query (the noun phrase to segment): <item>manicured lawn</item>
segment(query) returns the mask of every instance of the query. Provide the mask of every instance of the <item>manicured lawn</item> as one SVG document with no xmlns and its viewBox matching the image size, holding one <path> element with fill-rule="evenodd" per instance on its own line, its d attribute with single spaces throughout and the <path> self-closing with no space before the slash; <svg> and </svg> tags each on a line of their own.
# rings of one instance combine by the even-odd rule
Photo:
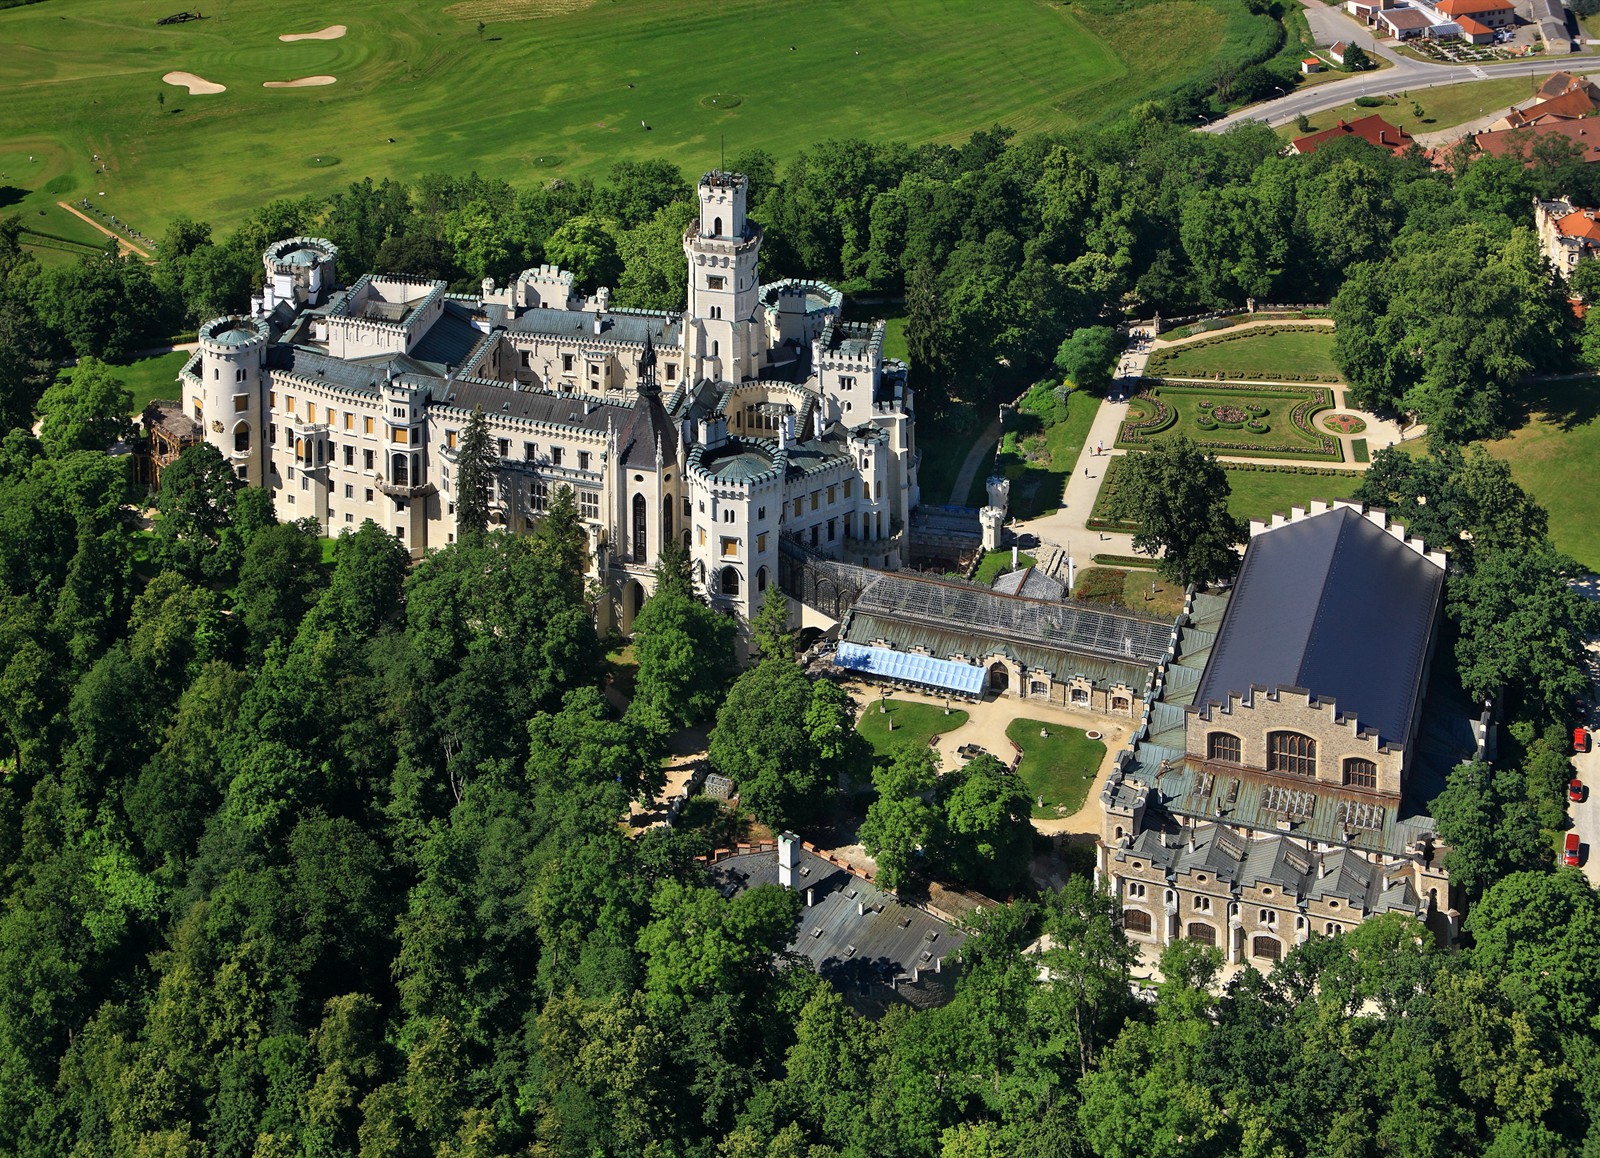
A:
<svg viewBox="0 0 1600 1158">
<path fill-rule="evenodd" d="M 1351 496 L 1360 484 L 1362 472 L 1352 470 L 1326 474 L 1307 474 L 1285 471 L 1227 469 L 1230 488 L 1229 511 L 1240 520 L 1267 519 L 1274 513 L 1287 513 L 1292 506 L 1306 506 L 1313 498 L 1330 502 Z M 1122 458 L 1118 458 L 1108 465 L 1106 478 L 1097 497 L 1092 518 L 1108 519 Z"/>
<path fill-rule="evenodd" d="M 1022 748 L 1023 754 L 1017 772 L 1034 797 L 1033 817 L 1037 819 L 1054 819 L 1069 816 L 1081 809 L 1106 751 L 1104 742 L 1088 739 L 1085 730 L 1018 717 L 1007 728 L 1007 737 Z"/>
<path fill-rule="evenodd" d="M 1306 506 L 1311 499 L 1318 499 L 1330 502 L 1351 496 L 1360 484 L 1362 472 L 1352 471 L 1329 475 L 1306 475 L 1293 473 L 1229 470 L 1228 476 L 1231 489 L 1229 504 L 1230 512 L 1240 519 L 1268 519 L 1275 512 L 1287 513 L 1291 506 Z"/>
<path fill-rule="evenodd" d="M 1551 537 L 1558 548 L 1591 569 L 1600 570 L 1600 522 L 1593 479 L 1596 463 L 1600 461 L 1600 378 L 1531 385 L 1539 394 L 1525 423 L 1507 438 L 1487 445 L 1492 454 L 1510 463 L 1514 479 L 1548 510 Z"/>
<path fill-rule="evenodd" d="M 997 577 L 1011 570 L 1012 552 L 1008 549 L 986 553 L 973 576 L 973 581 L 990 586 Z M 1018 565 L 1019 569 L 1034 565 L 1037 559 L 1026 553 L 1018 552 Z"/>
<path fill-rule="evenodd" d="M 813 0 L 805 4 L 767 0 L 463 0 L 347 0 L 331 5 L 300 0 L 201 7 L 206 19 L 159 28 L 154 21 L 180 8 L 167 0 L 65 0 L 0 11 L 0 202 L 26 214 L 83 197 L 156 237 L 179 212 L 226 229 L 269 199 L 331 192 L 361 178 L 475 171 L 522 186 L 602 174 L 617 160 L 666 157 L 692 175 L 714 166 L 725 138 L 729 160 L 759 148 L 783 161 L 821 141 L 855 139 L 955 142 L 998 123 L 1024 134 L 1097 122 L 1235 56 L 1249 21 L 1195 0 L 1151 4 L 1109 16 L 1032 0 Z M 227 88 L 217 95 L 194 95 L 161 79 L 169 70 L 190 72 Z M 336 23 L 349 27 L 343 38 L 282 43 L 279 34 L 318 30 Z M 336 84 L 265 90 L 263 82 L 332 75 Z"/>
<path fill-rule="evenodd" d="M 1342 462 L 1342 449 L 1338 439 L 1315 426 L 1316 415 L 1330 407 L 1332 388 L 1315 386 L 1252 387 L 1228 384 L 1169 383 L 1150 386 L 1149 391 L 1130 400 L 1126 421 L 1121 425 L 1116 446 L 1133 451 L 1182 433 L 1218 455 L 1302 459 L 1327 462 Z M 1312 400 L 1295 422 L 1295 412 L 1308 398 Z"/>
<path fill-rule="evenodd" d="M 888 757 L 896 750 L 907 745 L 925 746 L 933 736 L 954 730 L 966 723 L 969 714 L 965 711 L 953 707 L 946 716 L 943 706 L 891 699 L 884 701 L 887 712 L 880 712 L 878 703 L 872 703 L 863 710 L 858 722 L 858 730 L 873 748 L 877 757 Z M 893 720 L 893 731 L 888 723 Z"/>
<path fill-rule="evenodd" d="M 1185 592 L 1181 586 L 1159 577 L 1151 570 L 1129 570 L 1118 567 L 1094 566 L 1079 571 L 1074 597 L 1160 617 L 1172 617 L 1182 610 Z M 1156 560 L 1149 560 L 1148 565 L 1153 566 Z"/>
<path fill-rule="evenodd" d="M 1447 85 L 1389 98 L 1380 107 L 1360 107 L 1353 103 L 1309 116 L 1313 132 L 1331 128 L 1341 120 L 1349 121 L 1376 113 L 1392 124 L 1411 133 L 1438 131 L 1527 100 L 1534 96 L 1538 84 L 1556 70 L 1552 62 L 1545 60 L 1532 68 L 1532 81 L 1527 74 L 1515 77 Z M 1305 135 L 1292 123 L 1279 129 L 1280 133 L 1289 138 Z M 1414 106 L 1420 106 L 1422 116 L 1417 115 Z"/>
<path fill-rule="evenodd" d="M 1009 503 L 1012 514 L 1021 519 L 1049 515 L 1059 509 L 1068 473 L 1077 461 L 1102 399 L 1096 395 L 1076 390 L 1067 392 L 1063 401 L 1048 388 L 1034 387 L 1008 424 L 998 460 L 1001 470 L 1011 481 Z"/>
<path fill-rule="evenodd" d="M 1221 373 L 1229 377 L 1271 380 L 1294 379 L 1339 381 L 1341 376 L 1333 360 L 1333 334 L 1330 328 L 1322 327 L 1265 334 L 1246 331 L 1234 336 L 1204 339 L 1191 345 L 1158 352 L 1151 360 L 1147 371 L 1151 376 L 1208 377 Z"/>
<path fill-rule="evenodd" d="M 124 365 L 111 365 L 111 372 L 127 386 L 133 398 L 130 414 L 141 415 L 148 402 L 155 398 L 178 399 L 180 395 L 176 376 L 191 355 L 182 351 L 144 359 Z M 69 380 L 74 370 L 69 368 L 59 371 L 58 379 Z"/>
</svg>

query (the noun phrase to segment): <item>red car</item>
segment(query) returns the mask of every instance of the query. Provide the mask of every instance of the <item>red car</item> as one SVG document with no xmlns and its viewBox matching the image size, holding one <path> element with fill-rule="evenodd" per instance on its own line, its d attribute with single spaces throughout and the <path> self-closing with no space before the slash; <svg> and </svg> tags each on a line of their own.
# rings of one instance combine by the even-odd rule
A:
<svg viewBox="0 0 1600 1158">
<path fill-rule="evenodd" d="M 1573 802 L 1582 802 L 1585 794 L 1585 788 L 1581 781 L 1575 778 L 1569 781 L 1568 792 L 1569 800 Z"/>
<path fill-rule="evenodd" d="M 1572 732 L 1574 752 L 1583 753 L 1589 751 L 1590 738 L 1588 729 L 1584 726 L 1578 725 L 1573 728 Z"/>
<path fill-rule="evenodd" d="M 1576 867 L 1579 863 L 1581 842 L 1578 833 L 1570 832 L 1566 835 L 1563 857 L 1563 864 Z"/>
</svg>

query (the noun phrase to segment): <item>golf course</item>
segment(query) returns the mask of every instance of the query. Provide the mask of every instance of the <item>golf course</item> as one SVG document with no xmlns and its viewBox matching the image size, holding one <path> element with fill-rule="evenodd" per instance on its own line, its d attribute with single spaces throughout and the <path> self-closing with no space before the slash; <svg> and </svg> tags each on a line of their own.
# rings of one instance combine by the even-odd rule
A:
<svg viewBox="0 0 1600 1158">
<path fill-rule="evenodd" d="M 1224 0 L 1182 0 L 1090 10 L 1039 0 L 471 0 L 447 6 L 410 0 L 337 0 L 332 4 L 222 0 L 177 23 L 157 23 L 185 11 L 172 0 L 47 0 L 0 13 L 0 213 L 22 213 L 28 229 L 74 241 L 103 241 L 57 205 L 89 202 L 154 238 L 180 213 L 227 228 L 266 200 L 328 191 L 362 178 L 473 170 L 522 185 L 599 175 L 619 159 L 666 158 L 692 173 L 758 148 L 784 160 L 816 141 L 841 138 L 953 142 L 997 123 L 1026 132 L 1087 124 L 1205 69 L 1230 46 L 1231 10 Z"/>
</svg>

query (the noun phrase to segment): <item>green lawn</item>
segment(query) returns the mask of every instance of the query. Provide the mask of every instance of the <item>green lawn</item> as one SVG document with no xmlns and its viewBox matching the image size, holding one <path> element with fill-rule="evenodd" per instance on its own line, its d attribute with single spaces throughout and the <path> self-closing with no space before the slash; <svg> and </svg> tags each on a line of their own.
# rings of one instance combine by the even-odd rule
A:
<svg viewBox="0 0 1600 1158">
<path fill-rule="evenodd" d="M 1287 513 L 1292 506 L 1304 507 L 1313 499 L 1330 502 L 1351 496 L 1360 483 L 1362 472 L 1353 470 L 1327 474 L 1305 474 L 1284 470 L 1247 470 L 1227 469 L 1230 488 L 1229 511 L 1240 520 L 1269 519 L 1273 513 Z M 1122 459 L 1118 458 L 1110 462 L 1092 514 L 1096 519 L 1106 519 Z"/>
<path fill-rule="evenodd" d="M 877 703 L 871 704 L 863 710 L 858 721 L 858 731 L 870 743 L 877 757 L 888 757 L 896 750 L 907 745 L 925 746 L 933 736 L 954 730 L 966 723 L 969 714 L 965 711 L 953 707 L 947 716 L 943 707 L 916 702 L 889 699 L 883 702 L 888 711 L 881 713 Z"/>
<path fill-rule="evenodd" d="M 1592 479 L 1596 461 L 1600 461 L 1600 378 L 1530 385 L 1538 394 L 1524 423 L 1507 438 L 1487 445 L 1493 455 L 1510 463 L 1514 479 L 1548 510 L 1551 536 L 1556 546 L 1590 569 L 1600 570 L 1600 520 L 1597 520 Z"/>
<path fill-rule="evenodd" d="M 1012 553 L 1009 549 L 987 552 L 980 562 L 973 578 L 974 582 L 990 585 L 1001 575 L 1011 570 Z M 1035 564 L 1035 557 L 1019 551 L 1018 556 L 1019 568 L 1025 568 Z"/>
<path fill-rule="evenodd" d="M 1538 84 L 1557 69 L 1548 60 L 1533 66 L 1531 81 L 1529 75 L 1447 85 L 1386 98 L 1383 106 L 1363 107 L 1350 104 L 1309 116 L 1311 130 L 1318 131 L 1333 127 L 1340 120 L 1350 121 L 1367 115 L 1378 114 L 1391 124 L 1413 133 L 1438 131 L 1527 100 L 1535 95 Z M 1291 122 L 1279 130 L 1284 137 L 1293 138 L 1304 134 Z M 1416 106 L 1421 108 L 1421 116 L 1417 115 Z"/>
<path fill-rule="evenodd" d="M 1228 384 L 1174 383 L 1150 386 L 1149 391 L 1130 400 L 1127 417 L 1119 429 L 1116 446 L 1133 451 L 1181 434 L 1221 455 L 1303 459 L 1312 461 L 1341 462 L 1343 453 L 1339 439 L 1316 426 L 1316 416 L 1331 406 L 1332 389 L 1325 386 L 1254 387 Z M 1295 412 L 1308 398 L 1313 400 L 1295 422 Z"/>
<path fill-rule="evenodd" d="M 1084 730 L 1018 717 L 1007 728 L 1007 737 L 1021 747 L 1024 754 L 1016 771 L 1032 793 L 1034 801 L 1033 816 L 1037 819 L 1054 819 L 1072 815 L 1082 807 L 1106 751 L 1104 742 L 1088 739 Z"/>
<path fill-rule="evenodd" d="M 999 123 L 1023 133 L 1065 129 L 1101 119 L 1232 58 L 1244 29 L 1222 11 L 1198 0 L 1172 0 L 1108 16 L 1038 0 L 602 0 L 472 0 L 446 5 L 418 0 L 347 0 L 331 7 L 306 1 L 225 0 L 191 23 L 160 27 L 154 21 L 179 9 L 169 0 L 61 0 L 0 11 L 0 207 L 32 216 L 58 201 L 85 198 L 156 237 L 179 212 L 227 228 L 270 198 L 326 193 L 360 178 L 474 171 L 522 185 L 601 174 L 619 159 L 664 157 L 693 174 L 757 148 L 783 160 L 820 141 L 853 138 L 952 142 Z M 193 96 L 161 79 L 171 69 L 227 86 L 222 94 Z M 336 22 L 349 27 L 343 38 L 282 43 L 278 34 L 319 30 Z M 263 82 L 332 74 L 338 83 L 321 87 L 265 90 Z"/>
<path fill-rule="evenodd" d="M 1150 359 L 1147 371 L 1151 376 L 1208 377 L 1221 373 L 1228 377 L 1273 380 L 1342 380 L 1333 358 L 1333 334 L 1330 328 L 1320 327 L 1267 333 L 1246 331 L 1236 336 L 1218 336 L 1202 340 L 1191 345 L 1160 351 Z"/>
<path fill-rule="evenodd" d="M 111 365 L 111 372 L 127 386 L 133 397 L 130 413 L 136 416 L 142 413 L 146 405 L 154 398 L 176 399 L 181 396 L 176 382 L 179 371 L 191 355 L 182 351 L 143 359 L 124 365 Z M 62 369 L 57 379 L 70 380 L 73 370 Z"/>
<path fill-rule="evenodd" d="M 1058 511 L 1068 476 L 1078 458 L 1101 401 L 1097 395 L 1075 390 L 1067 392 L 1063 401 L 1048 387 L 1034 386 L 1008 422 L 998 458 L 999 467 L 1011 482 L 1009 508 L 1017 518 L 1033 518 Z"/>
</svg>

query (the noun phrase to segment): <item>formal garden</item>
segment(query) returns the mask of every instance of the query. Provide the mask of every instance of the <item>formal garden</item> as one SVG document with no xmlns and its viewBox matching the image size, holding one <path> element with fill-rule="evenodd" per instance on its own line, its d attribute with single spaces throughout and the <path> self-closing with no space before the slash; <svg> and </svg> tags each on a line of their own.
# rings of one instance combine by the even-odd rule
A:
<svg viewBox="0 0 1600 1158">
<path fill-rule="evenodd" d="M 1008 414 L 997 458 L 997 467 L 1011 481 L 1010 509 L 1015 518 L 1026 519 L 1049 515 L 1059 508 L 1067 476 L 1078 459 L 1101 400 L 1094 394 L 1046 382 L 1034 385 Z M 983 506 L 986 471 L 980 473 L 973 481 L 968 505 Z"/>
<path fill-rule="evenodd" d="M 1225 463 L 1230 489 L 1228 504 L 1230 512 L 1241 520 L 1268 519 L 1275 513 L 1287 513 L 1291 506 L 1305 507 L 1312 499 L 1330 502 L 1350 497 L 1360 484 L 1362 472 L 1321 467 L 1278 464 Z M 1104 479 L 1086 527 L 1091 530 L 1137 534 L 1138 524 L 1127 519 L 1120 508 L 1120 476 L 1127 459 L 1118 456 L 1107 463 Z"/>
<path fill-rule="evenodd" d="M 1154 351 L 1145 370 L 1153 377 L 1213 378 L 1279 381 L 1339 382 L 1343 379 L 1333 357 L 1333 333 L 1332 328 L 1285 325 L 1248 329 Z"/>
<path fill-rule="evenodd" d="M 887 758 L 896 750 L 908 745 L 924 746 L 935 736 L 963 726 L 969 720 L 967 711 L 952 707 L 947 712 L 944 706 L 911 701 L 887 699 L 869 705 L 860 713 L 858 730 L 871 746 L 876 757 Z"/>
<path fill-rule="evenodd" d="M 1036 819 L 1057 819 L 1073 815 L 1082 808 L 1106 752 L 1106 746 L 1100 739 L 1090 739 L 1086 731 L 1056 723 L 1018 717 L 1007 726 L 1006 736 L 1023 754 L 1015 772 L 1029 789 L 1033 803 L 1032 816 Z"/>
<path fill-rule="evenodd" d="M 1179 433 L 1187 436 L 1202 447 L 1221 455 L 1300 459 L 1340 463 L 1344 458 L 1339 438 L 1313 424 L 1318 413 L 1333 407 L 1333 390 L 1319 386 L 1251 386 L 1223 382 L 1200 384 L 1154 381 L 1130 400 L 1126 419 L 1119 428 L 1117 447 L 1137 450 Z"/>
</svg>

